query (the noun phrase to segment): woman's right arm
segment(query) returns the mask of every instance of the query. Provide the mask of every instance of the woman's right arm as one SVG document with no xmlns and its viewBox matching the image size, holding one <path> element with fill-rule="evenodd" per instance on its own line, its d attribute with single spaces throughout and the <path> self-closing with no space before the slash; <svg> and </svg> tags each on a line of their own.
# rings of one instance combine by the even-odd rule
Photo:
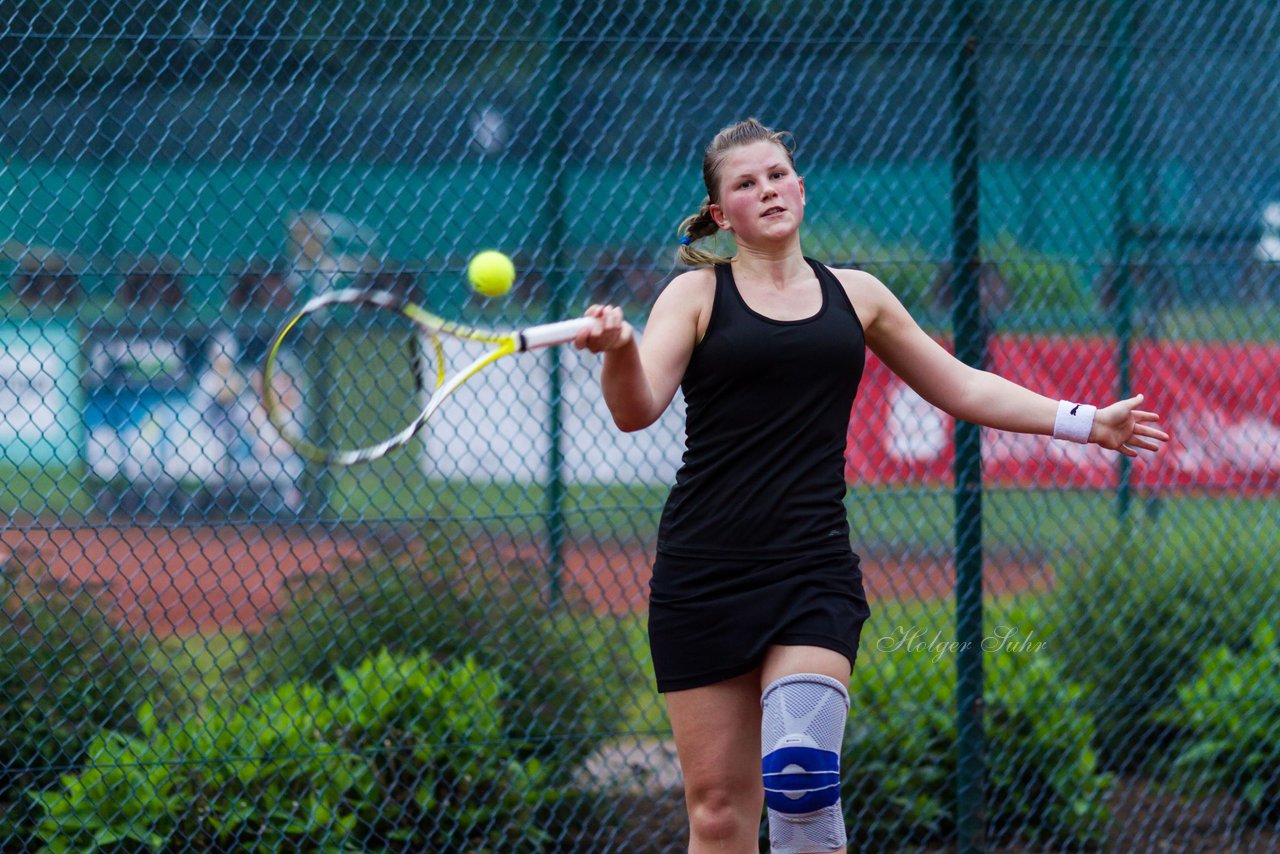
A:
<svg viewBox="0 0 1280 854">
<path fill-rule="evenodd" d="M 641 339 L 616 306 L 592 305 L 584 314 L 602 321 L 597 328 L 581 335 L 575 345 L 604 355 L 601 379 L 602 393 L 616 425 L 625 433 L 641 430 L 656 422 L 674 398 L 699 337 L 700 319 L 710 306 L 705 285 L 706 273 L 700 270 L 680 275 L 666 287 L 655 302 Z"/>
</svg>

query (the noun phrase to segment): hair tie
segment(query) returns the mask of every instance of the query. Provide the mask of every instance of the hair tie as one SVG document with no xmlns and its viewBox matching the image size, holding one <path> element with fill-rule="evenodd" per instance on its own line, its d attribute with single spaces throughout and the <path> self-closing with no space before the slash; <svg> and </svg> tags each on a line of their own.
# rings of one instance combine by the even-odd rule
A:
<svg viewBox="0 0 1280 854">
<path fill-rule="evenodd" d="M 680 239 L 680 244 L 687 246 L 692 242 L 692 238 L 687 234 Z"/>
</svg>

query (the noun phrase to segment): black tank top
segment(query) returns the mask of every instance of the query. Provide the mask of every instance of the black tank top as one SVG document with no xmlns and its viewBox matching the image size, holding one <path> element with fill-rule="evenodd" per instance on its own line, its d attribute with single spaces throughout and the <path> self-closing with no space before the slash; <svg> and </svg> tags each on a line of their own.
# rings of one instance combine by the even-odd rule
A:
<svg viewBox="0 0 1280 854">
<path fill-rule="evenodd" d="M 866 360 L 863 328 L 841 284 L 826 267 L 808 258 L 822 290 L 822 307 L 809 318 L 792 321 L 770 319 L 751 310 L 739 294 L 730 265 L 717 265 L 713 310 L 703 339 L 696 345 L 681 383 L 686 403 L 686 452 L 663 512 L 658 535 L 658 550 L 677 557 L 783 557 L 804 553 L 851 549 L 844 505 L 846 440 L 852 405 Z"/>
</svg>

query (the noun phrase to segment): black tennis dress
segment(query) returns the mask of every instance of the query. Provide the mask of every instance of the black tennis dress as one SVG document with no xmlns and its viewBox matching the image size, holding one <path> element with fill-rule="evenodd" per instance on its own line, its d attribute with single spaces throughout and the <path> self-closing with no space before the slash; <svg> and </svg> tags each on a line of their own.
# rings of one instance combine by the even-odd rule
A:
<svg viewBox="0 0 1280 854">
<path fill-rule="evenodd" d="M 869 615 L 858 558 L 852 551 L 845 508 L 845 448 L 851 410 L 866 359 L 863 328 L 841 284 L 825 266 L 806 258 L 822 289 L 822 307 L 811 317 L 793 321 L 773 320 L 750 309 L 740 295 L 729 264 L 717 266 L 713 309 L 705 335 L 694 350 L 681 384 L 686 402 L 686 452 L 661 518 L 650 596 L 649 638 L 659 692 L 702 687 L 747 673 L 761 663 L 768 645 L 812 645 L 834 650 L 855 661 L 861 627 Z"/>
</svg>

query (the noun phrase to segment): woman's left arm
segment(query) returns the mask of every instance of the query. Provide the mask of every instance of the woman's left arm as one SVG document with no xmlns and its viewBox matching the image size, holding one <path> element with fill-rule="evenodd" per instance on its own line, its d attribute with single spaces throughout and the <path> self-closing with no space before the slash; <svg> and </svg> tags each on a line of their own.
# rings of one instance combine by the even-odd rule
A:
<svg viewBox="0 0 1280 854">
<path fill-rule="evenodd" d="M 956 418 L 983 426 L 1013 432 L 1054 435 L 1061 418 L 1070 418 L 1068 407 L 1060 417 L 1059 402 L 997 375 L 962 363 L 922 330 L 902 304 L 878 279 L 865 273 L 840 270 L 840 277 L 854 302 L 864 326 L 868 347 L 898 376 L 926 400 Z M 1087 436 L 1087 441 L 1132 457 L 1140 450 L 1155 451 L 1170 437 L 1153 424 L 1160 419 L 1156 413 L 1138 409 L 1144 397 L 1139 395 L 1097 409 Z"/>
</svg>

